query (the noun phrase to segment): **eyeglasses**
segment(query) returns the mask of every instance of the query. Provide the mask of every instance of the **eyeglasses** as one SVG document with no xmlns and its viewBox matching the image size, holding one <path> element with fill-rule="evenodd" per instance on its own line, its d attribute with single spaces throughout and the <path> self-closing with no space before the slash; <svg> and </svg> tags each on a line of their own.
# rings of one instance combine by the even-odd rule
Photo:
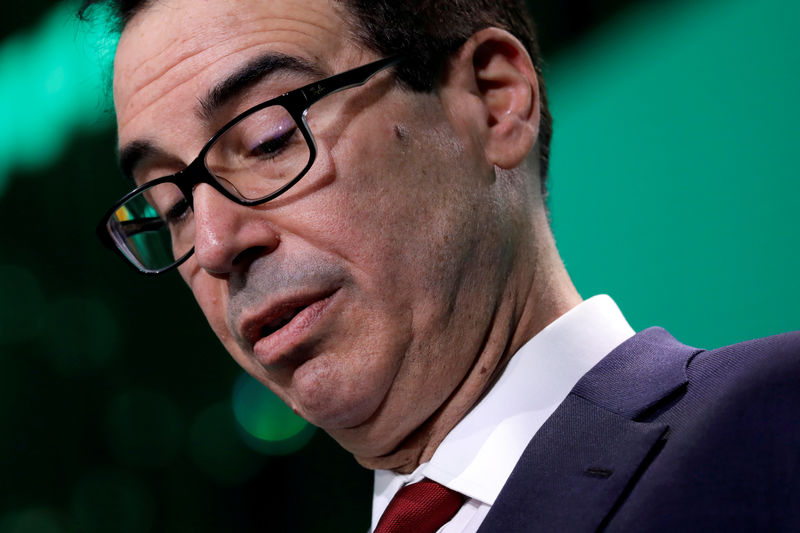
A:
<svg viewBox="0 0 800 533">
<path fill-rule="evenodd" d="M 287 191 L 303 177 L 313 165 L 317 152 L 315 141 L 307 121 L 307 114 L 310 107 L 323 98 L 339 91 L 363 85 L 375 74 L 400 62 L 401 56 L 392 56 L 349 70 L 301 87 L 248 109 L 222 127 L 204 146 L 197 157 L 184 169 L 174 174 L 149 181 L 125 195 L 103 217 L 97 227 L 97 234 L 103 244 L 120 254 L 125 260 L 143 274 L 155 275 L 171 270 L 187 260 L 194 251 L 193 189 L 200 183 L 206 183 L 231 201 L 244 206 L 260 205 L 276 198 Z"/>
</svg>

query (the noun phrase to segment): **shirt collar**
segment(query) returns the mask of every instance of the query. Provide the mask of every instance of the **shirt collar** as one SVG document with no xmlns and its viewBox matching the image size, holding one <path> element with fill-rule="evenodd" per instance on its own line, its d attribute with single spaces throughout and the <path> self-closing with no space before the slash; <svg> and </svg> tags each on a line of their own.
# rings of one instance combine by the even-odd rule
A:
<svg viewBox="0 0 800 533">
<path fill-rule="evenodd" d="M 550 324 L 525 344 L 511 359 L 496 383 L 481 401 L 456 425 L 439 446 L 429 462 L 421 465 L 410 475 L 401 475 L 385 470 L 376 470 L 373 503 L 373 528 L 395 493 L 404 485 L 426 477 L 488 505 L 492 505 L 529 442 L 543 424 L 567 396 L 579 379 L 607 354 L 635 334 L 610 296 L 600 295 L 586 300 Z"/>
</svg>

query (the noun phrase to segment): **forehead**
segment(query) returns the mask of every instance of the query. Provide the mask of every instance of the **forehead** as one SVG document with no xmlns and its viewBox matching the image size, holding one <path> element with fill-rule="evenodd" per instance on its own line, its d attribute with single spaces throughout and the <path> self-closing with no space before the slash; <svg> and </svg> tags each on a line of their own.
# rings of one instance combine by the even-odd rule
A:
<svg viewBox="0 0 800 533">
<path fill-rule="evenodd" d="M 336 52 L 342 50 L 348 40 L 341 9 L 328 0 L 156 0 L 133 18 L 122 33 L 117 51 L 114 73 L 114 97 L 120 131 L 140 115 L 166 99 L 177 95 L 198 97 L 201 92 L 234 68 L 261 54 L 272 51 L 305 59 L 329 71 Z"/>
</svg>

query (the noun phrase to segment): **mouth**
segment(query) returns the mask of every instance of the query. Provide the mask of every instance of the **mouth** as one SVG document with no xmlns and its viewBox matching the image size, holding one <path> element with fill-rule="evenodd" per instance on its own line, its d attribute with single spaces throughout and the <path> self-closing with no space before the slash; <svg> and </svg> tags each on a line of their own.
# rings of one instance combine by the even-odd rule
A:
<svg viewBox="0 0 800 533">
<path fill-rule="evenodd" d="M 262 326 L 257 337 L 261 338 L 269 336 L 283 327 L 287 324 L 306 307 L 298 307 L 290 309 L 280 317 L 270 321 Z"/>
<path fill-rule="evenodd" d="M 337 290 L 290 298 L 274 304 L 255 316 L 244 320 L 240 331 L 241 337 L 245 340 L 259 362 L 266 366 L 286 362 L 288 353 L 308 336 L 312 327 L 317 323 L 328 307 Z"/>
</svg>

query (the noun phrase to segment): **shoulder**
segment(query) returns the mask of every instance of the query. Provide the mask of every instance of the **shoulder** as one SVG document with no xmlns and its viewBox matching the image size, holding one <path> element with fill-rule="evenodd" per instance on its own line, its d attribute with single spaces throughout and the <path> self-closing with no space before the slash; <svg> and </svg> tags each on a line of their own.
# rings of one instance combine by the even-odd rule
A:
<svg viewBox="0 0 800 533">
<path fill-rule="evenodd" d="M 777 463 L 796 456 L 796 451 L 800 445 L 800 426 L 797 422 L 800 403 L 800 332 L 792 332 L 699 352 L 689 360 L 686 369 L 687 382 L 683 394 L 671 407 L 664 410 L 656 417 L 671 426 L 676 442 L 682 442 L 696 456 L 717 461 L 729 455 L 738 459 L 745 471 L 753 465 L 752 457 L 766 457 L 765 461 L 777 461 L 776 468 L 785 469 Z"/>
<path fill-rule="evenodd" d="M 800 330 L 782 334 L 744 342 L 712 350 L 701 351 L 689 360 L 686 370 L 689 386 L 705 396 L 740 396 L 745 392 L 754 393 L 760 390 L 770 397 L 776 397 L 778 390 L 788 392 L 792 398 L 800 396 Z"/>
<path fill-rule="evenodd" d="M 800 402 L 800 331 L 745 342 L 712 350 L 697 351 L 685 364 L 686 380 L 684 386 L 642 422 L 664 424 L 669 428 L 662 448 L 645 472 L 615 521 L 621 531 L 635 530 L 638 521 L 651 521 L 659 526 L 653 530 L 662 531 L 680 530 L 797 531 L 800 526 L 800 508 L 795 504 L 800 496 L 800 425 L 797 421 Z"/>
</svg>

